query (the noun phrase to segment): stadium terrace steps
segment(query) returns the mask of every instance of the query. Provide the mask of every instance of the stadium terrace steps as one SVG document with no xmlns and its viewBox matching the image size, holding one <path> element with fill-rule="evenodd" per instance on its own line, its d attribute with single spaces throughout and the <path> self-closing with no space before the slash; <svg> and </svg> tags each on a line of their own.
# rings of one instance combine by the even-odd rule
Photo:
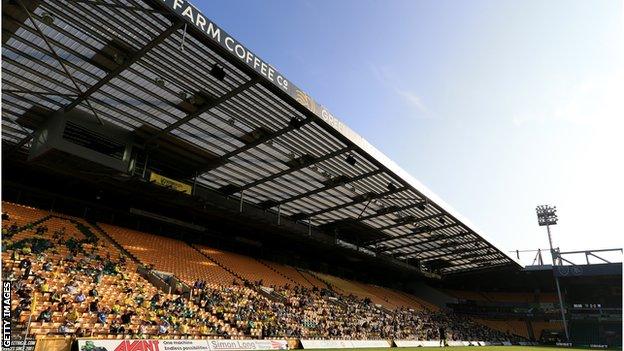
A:
<svg viewBox="0 0 624 351">
<path fill-rule="evenodd" d="M 297 285 L 307 287 L 311 287 L 313 286 L 306 281 L 307 280 L 301 280 L 303 279 L 296 280 L 287 275 L 283 273 L 280 266 L 276 264 L 275 265 L 270 262 L 259 259 L 256 259 L 259 263 L 265 266 L 288 281 L 293 285 Z M 287 268 L 289 267 L 283 267 L 285 268 L 283 269 Z"/>
<path fill-rule="evenodd" d="M 318 277 L 319 276 L 341 290 L 363 299 L 370 299 L 374 304 L 381 305 L 388 308 L 396 308 L 390 302 L 383 298 L 381 298 L 368 290 L 367 291 L 367 287 L 362 284 L 355 281 L 351 281 L 337 277 L 325 274 L 317 273 Z"/>
<path fill-rule="evenodd" d="M 267 286 L 284 286 L 294 284 L 290 280 L 253 258 L 230 252 L 215 249 L 204 246 L 196 245 L 195 248 L 204 255 L 225 269 L 236 275 L 242 280 L 253 282 L 262 281 L 262 285 Z"/>
<path fill-rule="evenodd" d="M 325 289 L 329 287 L 328 283 L 321 280 L 317 277 L 311 272 L 296 268 L 296 270 L 304 279 L 315 287 L 321 289 Z"/>
<path fill-rule="evenodd" d="M 264 260 L 259 260 L 259 261 L 273 270 L 277 272 L 282 276 L 293 282 L 297 285 L 308 288 L 312 288 L 325 289 L 328 287 L 326 283 L 321 281 L 313 275 L 301 269 L 294 267 L 282 264 L 280 264 Z"/>
<path fill-rule="evenodd" d="M 334 291 L 341 293 L 346 293 L 340 287 L 336 286 L 329 281 L 324 278 L 320 273 L 311 271 L 306 271 L 306 273 L 313 277 L 317 280 L 323 283 L 326 286 L 323 288 L 327 288 Z"/>
<path fill-rule="evenodd" d="M 362 287 L 365 289 L 385 300 L 391 307 L 396 308 L 411 308 L 417 310 L 424 310 L 423 305 L 417 301 L 393 290 L 386 288 L 374 285 L 367 284 Z"/>
<path fill-rule="evenodd" d="M 249 282 L 249 280 L 245 278 L 235 271 L 233 270 L 229 267 L 216 260 L 212 257 L 208 255 L 194 245 L 190 245 L 192 247 L 209 260 L 217 265 L 234 276 L 235 277 L 240 281 L 243 282 Z M 206 250 L 207 252 L 213 249 L 208 249 L 210 250 Z"/>
<path fill-rule="evenodd" d="M 96 223 L 93 223 L 91 226 L 103 237 L 112 245 L 118 250 L 122 252 L 128 257 L 132 259 L 135 263 L 140 264 L 141 262 L 136 256 L 127 250 L 122 246 L 116 242 L 113 238 Z"/>
<path fill-rule="evenodd" d="M 136 256 L 142 263 L 153 266 L 158 271 L 174 274 L 189 286 L 193 286 L 194 282 L 198 280 L 205 280 L 213 286 L 231 285 L 233 281 L 241 283 L 237 277 L 210 260 L 188 244 L 178 240 L 150 234 L 106 224 L 98 224 L 107 233 L 120 245 L 129 252 Z"/>
</svg>

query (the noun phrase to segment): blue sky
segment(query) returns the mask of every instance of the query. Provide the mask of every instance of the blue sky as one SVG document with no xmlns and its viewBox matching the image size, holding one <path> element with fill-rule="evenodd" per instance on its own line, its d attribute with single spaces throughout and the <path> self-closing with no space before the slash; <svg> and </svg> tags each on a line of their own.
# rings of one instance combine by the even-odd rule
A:
<svg viewBox="0 0 624 351">
<path fill-rule="evenodd" d="M 556 204 L 559 210 L 560 224 L 554 229 L 555 241 L 563 250 L 621 247 L 624 229 L 619 221 L 624 215 L 623 164 L 624 156 L 624 13 L 622 1 L 543 1 L 327 0 L 197 0 L 193 2 L 210 18 L 286 76 L 479 227 L 504 250 L 547 247 L 545 232 L 536 225 L 534 209 L 537 204 Z"/>
</svg>

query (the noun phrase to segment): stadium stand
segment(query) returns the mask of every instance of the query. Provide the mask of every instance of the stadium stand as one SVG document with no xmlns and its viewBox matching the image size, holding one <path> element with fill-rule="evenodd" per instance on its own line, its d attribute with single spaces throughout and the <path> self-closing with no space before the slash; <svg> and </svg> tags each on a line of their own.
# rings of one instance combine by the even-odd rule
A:
<svg viewBox="0 0 624 351">
<path fill-rule="evenodd" d="M 352 281 L 320 273 L 299 270 L 295 268 L 203 246 L 194 247 L 179 240 L 152 235 L 107 224 L 90 224 L 80 219 L 9 203 L 2 202 L 7 218 L 2 223 L 4 236 L 3 275 L 15 281 L 15 295 L 12 306 L 17 322 L 23 326 L 30 316 L 30 306 L 33 305 L 31 330 L 34 335 L 71 334 L 116 338 L 166 335 L 170 337 L 219 338 L 305 337 L 366 339 L 375 338 L 434 338 L 439 325 L 446 326 L 450 339 L 508 340 L 511 336 L 447 311 L 432 311 L 415 297 L 385 288 Z M 140 269 L 170 274 L 181 279 L 190 290 L 175 291 L 171 294 L 159 291 L 144 275 L 137 273 Z"/>
</svg>

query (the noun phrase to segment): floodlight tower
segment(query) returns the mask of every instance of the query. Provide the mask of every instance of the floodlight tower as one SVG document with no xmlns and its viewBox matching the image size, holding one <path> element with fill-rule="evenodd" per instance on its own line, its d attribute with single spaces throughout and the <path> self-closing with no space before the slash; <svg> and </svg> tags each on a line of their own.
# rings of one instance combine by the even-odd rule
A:
<svg viewBox="0 0 624 351">
<path fill-rule="evenodd" d="M 555 271 L 555 267 L 557 263 L 562 264 L 558 251 L 554 249 L 550 229 L 550 225 L 556 225 L 558 219 L 556 213 L 557 210 L 555 206 L 544 205 L 536 206 L 536 210 L 539 226 L 546 226 L 548 235 L 549 242 L 553 265 L 553 273 L 555 280 L 560 308 L 566 339 L 569 343 L 569 336 L 563 303 L 558 276 Z"/>
</svg>

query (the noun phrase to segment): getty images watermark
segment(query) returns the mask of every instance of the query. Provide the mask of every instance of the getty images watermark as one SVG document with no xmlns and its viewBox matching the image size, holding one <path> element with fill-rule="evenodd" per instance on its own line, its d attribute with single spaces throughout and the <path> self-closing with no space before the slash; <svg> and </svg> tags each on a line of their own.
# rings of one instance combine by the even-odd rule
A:
<svg viewBox="0 0 624 351">
<path fill-rule="evenodd" d="M 10 281 L 2 281 L 2 330 L 3 334 L 2 339 L 2 349 L 9 349 L 11 346 L 11 307 L 11 295 L 12 285 Z"/>
</svg>

